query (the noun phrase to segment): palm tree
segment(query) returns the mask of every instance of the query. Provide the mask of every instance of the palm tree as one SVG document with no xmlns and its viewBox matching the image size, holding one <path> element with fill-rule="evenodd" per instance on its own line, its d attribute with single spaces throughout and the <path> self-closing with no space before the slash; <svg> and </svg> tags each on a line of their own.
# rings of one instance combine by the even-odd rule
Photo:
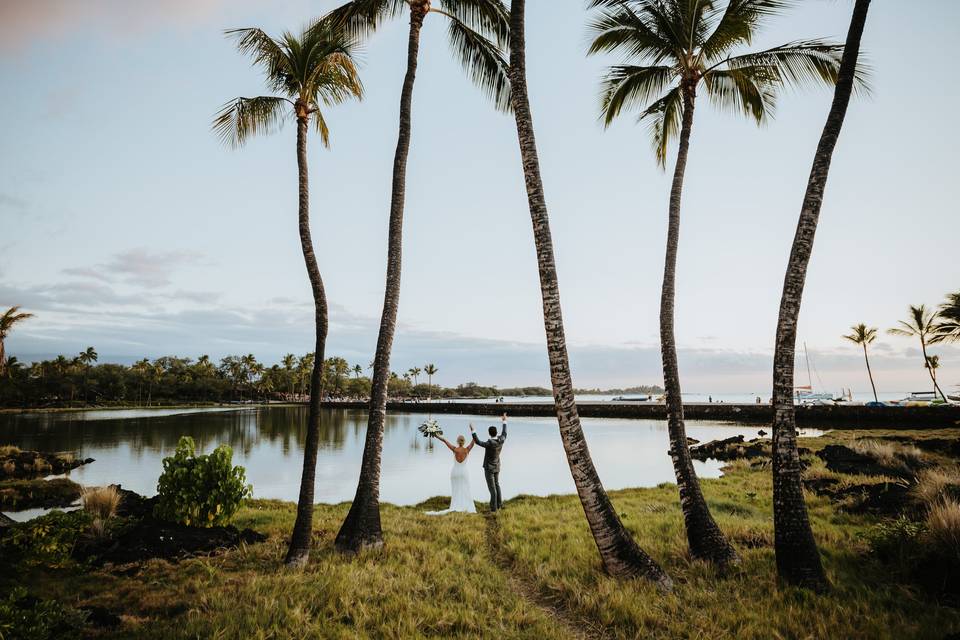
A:
<svg viewBox="0 0 960 640">
<path fill-rule="evenodd" d="M 938 314 L 940 321 L 936 328 L 936 334 L 931 339 L 931 343 L 954 342 L 960 341 L 960 292 L 947 294 L 946 302 L 940 305 Z"/>
<path fill-rule="evenodd" d="M 383 544 L 379 507 L 380 462 L 387 400 L 391 353 L 399 302 L 402 256 L 402 231 L 405 197 L 406 166 L 410 143 L 412 99 L 419 53 L 420 31 L 428 14 L 433 13 L 447 18 L 450 45 L 471 79 L 487 93 L 501 110 L 509 107 L 509 87 L 501 48 L 507 45 L 508 27 L 506 12 L 501 0 L 438 0 L 439 8 L 431 7 L 431 0 L 352 0 L 331 13 L 331 18 L 341 21 L 353 32 L 362 33 L 373 30 L 386 20 L 397 17 L 408 8 L 410 16 L 406 71 L 401 91 L 398 140 L 394 160 L 388 239 L 386 286 L 373 370 L 366 437 L 357 490 L 349 512 L 336 538 L 335 547 L 342 552 L 356 552 L 365 547 L 377 547 Z"/>
<path fill-rule="evenodd" d="M 419 367 L 414 367 L 410 369 L 409 368 L 408 372 L 413 379 L 414 385 L 418 385 L 418 377 L 422 371 Z"/>
<path fill-rule="evenodd" d="M 859 73 L 858 68 L 861 41 L 871 0 L 856 0 L 839 70 L 833 102 L 815 155 L 785 275 L 778 317 L 773 368 L 773 389 L 774 421 L 772 429 L 775 552 L 779 576 L 788 583 L 822 591 L 829 587 L 810 525 L 803 494 L 793 398 L 797 325 L 805 280 L 832 158 Z"/>
<path fill-rule="evenodd" d="M 926 369 L 928 369 L 930 375 L 936 385 L 936 372 L 940 367 L 940 360 L 939 355 L 932 355 L 927 358 L 925 366 Z"/>
<path fill-rule="evenodd" d="M 938 335 L 938 328 L 939 312 L 927 309 L 925 305 L 910 306 L 908 321 L 899 321 L 900 327 L 888 329 L 889 334 L 907 337 L 917 337 L 920 341 L 924 364 L 933 383 L 935 391 L 947 402 L 946 396 L 938 385 L 934 369 L 929 366 L 931 358 L 927 353 L 927 346 L 933 343 Z"/>
<path fill-rule="evenodd" d="M 296 363 L 296 355 L 289 353 L 284 355 L 281 361 L 288 386 L 288 392 L 292 395 L 294 391 L 294 374 L 293 374 Z"/>
<path fill-rule="evenodd" d="M 430 363 L 425 365 L 423 370 L 426 375 L 428 375 L 428 401 L 432 392 L 432 376 L 436 374 L 438 370 L 434 364 Z"/>
<path fill-rule="evenodd" d="M 735 552 L 714 521 L 700 489 L 687 444 L 674 330 L 675 277 L 679 240 L 681 199 L 698 89 L 702 85 L 714 105 L 751 117 L 760 125 L 772 115 L 778 92 L 783 86 L 835 81 L 840 47 L 817 39 L 792 43 L 757 52 L 733 55 L 738 46 L 749 44 L 765 20 L 788 4 L 785 0 L 730 0 L 723 11 L 707 0 L 592 0 L 591 5 L 602 9 L 590 26 L 593 39 L 589 53 L 626 53 L 629 63 L 610 67 L 602 80 L 602 117 L 607 127 L 627 108 L 641 108 L 639 120 L 649 120 L 657 162 L 665 168 L 670 143 L 679 135 L 679 145 L 669 203 L 668 232 L 660 311 L 660 335 L 671 454 L 692 556 L 722 565 L 738 560 Z"/>
<path fill-rule="evenodd" d="M 363 369 L 361 365 L 357 364 L 353 367 L 352 371 L 355 375 L 355 379 L 359 379 L 363 371 Z"/>
<path fill-rule="evenodd" d="M 0 318 L 0 374 L 4 373 L 6 365 L 5 346 L 5 341 L 15 325 L 28 319 L 35 316 L 33 314 L 20 311 L 21 307 L 17 305 L 9 308 Z"/>
<path fill-rule="evenodd" d="M 524 0 L 512 0 L 510 23 L 510 76 L 513 108 L 517 129 L 523 169 L 538 261 L 547 347 L 555 405 L 561 439 L 585 515 L 607 572 L 616 577 L 644 576 L 668 590 L 673 582 L 656 562 L 639 547 L 624 527 L 599 478 L 583 434 L 575 401 L 564 332 L 553 246 L 527 90 L 525 65 Z"/>
<path fill-rule="evenodd" d="M 265 71 L 267 83 L 279 95 L 239 98 L 225 105 L 214 121 L 214 128 L 224 142 L 236 146 L 241 145 L 253 134 L 273 132 L 286 118 L 294 117 L 297 125 L 297 157 L 299 185 L 298 220 L 301 247 L 313 294 L 315 311 L 315 356 L 311 379 L 310 404 L 297 516 L 285 562 L 289 565 L 305 565 L 308 560 L 312 526 L 315 473 L 319 436 L 321 374 L 328 326 L 328 308 L 324 286 L 315 255 L 310 231 L 307 153 L 307 135 L 312 120 L 324 146 L 329 146 L 329 130 L 320 105 L 336 105 L 352 97 L 362 98 L 362 87 L 353 57 L 357 44 L 355 39 L 327 20 L 322 19 L 298 35 L 287 32 L 276 40 L 257 28 L 236 29 L 226 32 L 236 38 L 239 51 L 251 57 Z"/>
<path fill-rule="evenodd" d="M 862 323 L 851 327 L 852 333 L 848 335 L 844 335 L 843 338 L 854 343 L 862 346 L 864 354 L 866 366 L 872 388 L 875 401 L 879 402 L 876 389 L 872 374 L 867 351 L 867 346 L 875 341 L 878 332 L 877 328 L 869 328 Z"/>
<path fill-rule="evenodd" d="M 95 363 L 98 359 L 98 354 L 92 345 L 78 355 L 78 360 L 83 368 L 83 373 L 84 399 L 88 401 L 88 397 L 89 371 L 93 363 Z"/>
</svg>

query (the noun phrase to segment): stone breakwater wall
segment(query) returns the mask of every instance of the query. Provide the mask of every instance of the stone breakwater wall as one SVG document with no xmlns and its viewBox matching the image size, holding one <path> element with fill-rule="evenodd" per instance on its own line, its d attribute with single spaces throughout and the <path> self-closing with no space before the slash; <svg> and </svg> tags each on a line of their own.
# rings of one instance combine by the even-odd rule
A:
<svg viewBox="0 0 960 640">
<path fill-rule="evenodd" d="M 815 405 L 796 407 L 797 422 L 801 425 L 834 428 L 876 428 L 905 429 L 960 427 L 960 406 L 904 407 L 870 407 L 854 405 Z M 388 410 L 392 412 L 497 416 L 505 412 L 510 416 L 523 417 L 555 417 L 554 406 L 548 403 L 499 403 L 434 401 L 436 402 L 388 402 Z M 771 405 L 758 404 L 696 403 L 684 405 L 685 419 L 691 420 L 730 421 L 762 424 L 772 422 L 773 412 Z M 660 403 L 604 402 L 588 402 L 577 404 L 582 418 L 666 419 L 666 406 Z M 332 402 L 324 402 L 324 407 L 367 410 L 368 404 L 360 402 Z"/>
</svg>

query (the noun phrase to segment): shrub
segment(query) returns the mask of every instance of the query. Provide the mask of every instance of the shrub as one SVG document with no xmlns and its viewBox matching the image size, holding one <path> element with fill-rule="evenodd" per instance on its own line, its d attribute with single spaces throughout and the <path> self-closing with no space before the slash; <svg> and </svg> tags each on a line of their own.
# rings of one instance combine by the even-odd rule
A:
<svg viewBox="0 0 960 640">
<path fill-rule="evenodd" d="M 68 565 L 72 553 L 80 536 L 87 531 L 90 524 L 90 516 L 83 510 L 68 512 L 55 510 L 45 515 L 26 522 L 10 525 L 0 541 L 1 557 L 6 555 L 28 564 L 40 564 L 55 567 Z"/>
<path fill-rule="evenodd" d="M 881 522 L 866 532 L 864 536 L 873 553 L 885 560 L 897 560 L 901 565 L 908 564 L 918 552 L 918 540 L 925 530 L 925 524 L 913 521 L 903 515 L 896 519 Z"/>
<path fill-rule="evenodd" d="M 6 598 L 0 600 L 0 638 L 28 638 L 37 640 L 72 636 L 86 623 L 87 613 L 63 605 L 53 600 L 43 600 L 29 596 L 23 587 L 15 587 Z"/>
<path fill-rule="evenodd" d="M 239 508 L 243 500 L 252 494 L 252 486 L 245 484 L 245 469 L 240 466 L 232 467 L 232 449 L 225 445 L 219 445 L 210 455 L 196 455 L 194 440 L 189 437 L 181 437 L 174 455 L 163 460 L 163 472 L 158 481 L 158 502 L 154 512 L 159 518 L 188 525 L 207 527 L 227 524 Z"/>
<path fill-rule="evenodd" d="M 851 445 L 851 449 L 871 458 L 879 464 L 892 469 L 901 469 L 909 472 L 918 467 L 922 466 L 926 461 L 925 454 L 915 446 L 899 446 L 892 443 L 869 439 L 855 440 Z"/>
</svg>

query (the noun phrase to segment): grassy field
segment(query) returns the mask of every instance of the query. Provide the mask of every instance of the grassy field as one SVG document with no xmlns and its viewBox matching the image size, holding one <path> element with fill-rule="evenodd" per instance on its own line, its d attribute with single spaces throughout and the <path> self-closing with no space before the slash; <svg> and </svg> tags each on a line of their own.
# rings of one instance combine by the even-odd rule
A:
<svg viewBox="0 0 960 640">
<path fill-rule="evenodd" d="M 386 549 L 349 559 L 333 552 L 331 543 L 348 506 L 317 506 L 313 559 L 307 571 L 287 571 L 281 564 L 295 513 L 293 503 L 253 500 L 239 512 L 234 524 L 269 533 L 269 541 L 213 557 L 191 559 L 175 564 L 155 560 L 138 567 L 84 572 L 74 569 L 24 568 L 19 575 L 0 577 L 0 592 L 14 580 L 35 595 L 74 606 L 99 605 L 123 617 L 120 629 L 95 631 L 97 637 L 176 638 L 417 638 L 421 637 L 588 638 L 941 638 L 960 631 L 960 609 L 938 605 L 930 595 L 898 579 L 895 573 L 870 555 L 862 535 L 878 522 L 874 517 L 841 513 L 825 498 L 808 495 L 814 529 L 834 588 L 828 595 L 819 596 L 778 585 L 774 567 L 769 471 L 737 461 L 722 479 L 704 481 L 704 491 L 717 520 L 742 554 L 742 566 L 725 576 L 689 558 L 674 486 L 613 492 L 612 497 L 626 524 L 644 548 L 666 567 L 677 585 L 672 593 L 663 595 L 642 581 L 620 582 L 604 576 L 576 497 L 514 498 L 499 515 L 425 516 L 423 510 L 444 506 L 441 498 L 413 507 L 383 506 Z M 843 432 L 801 443 L 812 448 L 871 434 Z M 810 473 L 829 475 L 817 459 Z M 929 434 L 957 436 L 960 430 L 938 430 Z"/>
</svg>

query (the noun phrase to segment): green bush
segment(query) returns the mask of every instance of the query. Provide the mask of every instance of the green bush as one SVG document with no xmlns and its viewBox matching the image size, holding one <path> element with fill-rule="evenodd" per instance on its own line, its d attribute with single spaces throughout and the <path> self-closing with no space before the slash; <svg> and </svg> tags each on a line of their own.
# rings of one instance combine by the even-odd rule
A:
<svg viewBox="0 0 960 640">
<path fill-rule="evenodd" d="M 21 587 L 15 587 L 5 599 L 0 599 L 0 639 L 46 640 L 50 638 L 67 638 L 79 636 L 79 630 L 85 623 L 87 614 L 51 600 L 42 600 L 28 596 L 26 590 Z"/>
<path fill-rule="evenodd" d="M 154 514 L 159 518 L 187 525 L 206 527 L 226 525 L 239 508 L 242 501 L 252 495 L 252 486 L 245 483 L 245 469 L 240 466 L 232 467 L 232 449 L 225 445 L 219 445 L 210 455 L 196 455 L 194 440 L 185 436 L 180 439 L 174 455 L 163 460 L 163 472 L 158 481 L 158 502 Z"/>
<path fill-rule="evenodd" d="M 8 527 L 0 542 L 0 550 L 26 564 L 37 564 L 55 567 L 65 566 L 71 562 L 71 555 L 79 539 L 89 528 L 91 517 L 84 511 L 63 512 L 55 510 L 47 514 L 23 523 L 18 523 Z"/>
</svg>

